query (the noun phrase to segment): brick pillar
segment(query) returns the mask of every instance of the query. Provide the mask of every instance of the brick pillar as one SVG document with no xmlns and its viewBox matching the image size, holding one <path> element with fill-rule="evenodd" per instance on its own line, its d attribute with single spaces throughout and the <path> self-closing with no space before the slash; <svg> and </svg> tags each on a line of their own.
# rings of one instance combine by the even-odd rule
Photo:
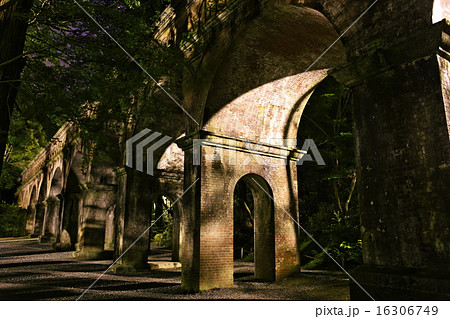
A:
<svg viewBox="0 0 450 319">
<path fill-rule="evenodd" d="M 213 167 L 205 161 L 205 156 L 209 150 L 207 146 L 201 146 L 197 150 L 201 156 L 201 166 L 194 166 L 192 145 L 193 140 L 187 139 L 182 147 L 185 148 L 185 190 L 189 187 L 198 179 L 197 183 L 182 197 L 183 207 L 182 234 L 183 239 L 182 246 L 182 288 L 189 291 L 201 291 L 216 288 L 233 287 L 233 231 L 232 216 L 233 211 L 232 196 L 226 188 L 226 181 L 218 182 L 213 180 L 210 173 Z"/>
<path fill-rule="evenodd" d="M 150 225 L 151 211 L 150 207 L 153 181 L 152 177 L 144 173 L 126 167 L 120 169 L 117 174 L 119 187 L 116 211 L 116 241 L 114 257 L 115 259 L 119 257 L 132 245 L 133 245 L 114 266 L 114 271 L 123 271 L 144 269 L 148 269 L 148 261 L 149 233 L 147 230 Z M 135 241 L 142 235 L 142 236 L 136 243 Z"/>
<path fill-rule="evenodd" d="M 179 143 L 185 151 L 185 189 L 191 186 L 195 180 L 199 179 L 192 189 L 183 196 L 182 242 L 182 286 L 185 290 L 198 291 L 216 288 L 233 287 L 233 216 L 234 189 L 238 181 L 243 177 L 251 187 L 255 202 L 255 277 L 269 281 L 280 279 L 299 270 L 299 263 L 296 228 L 295 224 L 283 209 L 292 214 L 296 218 L 297 203 L 296 199 L 297 193 L 296 186 L 289 191 L 293 184 L 288 173 L 293 167 L 280 165 L 280 158 L 274 159 L 280 149 L 274 150 L 271 146 L 267 146 L 267 156 L 258 152 L 252 155 L 265 157 L 268 163 L 260 165 L 256 164 L 240 165 L 245 162 L 249 152 L 241 141 L 230 138 L 225 138 L 206 132 L 201 132 L 195 136 L 213 142 L 199 145 L 193 150 L 192 136 Z M 272 195 L 282 207 L 276 206 L 264 191 Z M 194 152 L 199 160 L 197 167 L 193 164 Z M 223 148 L 213 145 L 224 144 Z"/>
<path fill-rule="evenodd" d="M 449 226 L 450 210 L 449 198 L 450 180 L 450 148 L 449 129 L 450 125 L 449 88 L 449 55 L 440 48 L 449 48 L 444 30 L 449 28 L 444 22 L 417 35 L 405 42 L 373 53 L 363 57 L 335 73 L 336 77 L 351 86 L 354 94 L 354 112 L 356 152 L 364 264 L 353 276 L 376 300 L 411 300 L 448 299 L 450 295 L 450 230 Z M 368 299 L 359 287 L 351 283 L 351 299 Z"/>
</svg>

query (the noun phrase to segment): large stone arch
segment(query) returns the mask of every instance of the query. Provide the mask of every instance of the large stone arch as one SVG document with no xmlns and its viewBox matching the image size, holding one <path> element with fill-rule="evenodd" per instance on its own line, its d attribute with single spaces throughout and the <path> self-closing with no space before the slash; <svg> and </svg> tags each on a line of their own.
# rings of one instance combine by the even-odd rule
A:
<svg viewBox="0 0 450 319">
<path fill-rule="evenodd" d="M 168 116 L 156 117 L 154 113 L 144 114 L 137 120 L 136 125 L 129 134 L 129 138 L 147 129 L 151 131 L 134 144 L 134 146 L 154 133 L 162 135 L 153 143 L 161 141 L 163 135 L 172 138 L 153 152 L 153 162 L 149 165 L 153 166 L 153 176 L 130 167 L 118 167 L 116 171 L 118 191 L 115 222 L 116 226 L 115 239 L 115 248 L 114 253 L 116 258 L 122 256 L 113 267 L 117 271 L 124 269 L 148 268 L 148 248 L 149 244 L 148 231 L 151 222 L 148 216 L 148 208 L 151 202 L 151 197 L 163 187 L 173 189 L 175 194 L 182 195 L 182 172 L 183 154 L 173 142 L 179 136 L 185 133 L 186 129 L 183 123 L 184 112 L 162 91 L 157 91 L 154 97 L 155 103 L 166 110 Z M 170 92 L 174 99 L 179 100 L 176 92 Z M 148 167 L 147 159 L 145 155 L 143 167 Z M 141 239 L 135 243 L 136 238 Z M 143 148 L 145 154 L 147 148 Z M 126 249 L 127 253 L 122 255 Z"/>
<path fill-rule="evenodd" d="M 346 31 L 342 40 L 349 63 L 340 66 L 330 65 L 334 77 L 352 89 L 354 98 L 356 158 L 358 169 L 358 185 L 361 207 L 364 258 L 365 266 L 354 275 L 375 298 L 398 297 L 398 290 L 404 298 L 448 297 L 449 280 L 438 282 L 434 276 L 427 275 L 426 270 L 431 267 L 444 277 L 448 274 L 450 233 L 448 227 L 435 227 L 446 224 L 449 209 L 446 200 L 450 179 L 441 176 L 449 176 L 450 150 L 449 136 L 450 118 L 448 86 L 448 26 L 445 21 L 432 26 L 433 1 L 394 1 L 387 3 L 368 1 L 325 1 L 297 1 L 296 4 L 314 6 L 326 16 L 339 35 Z M 242 7 L 251 10 L 236 11 L 219 30 L 215 30 L 212 42 L 202 57 L 197 73 L 188 78 L 185 95 L 185 105 L 201 126 L 192 124 L 185 145 L 185 189 L 198 179 L 192 194 L 185 197 L 188 233 L 200 234 L 186 239 L 186 259 L 183 263 L 183 287 L 194 290 L 229 286 L 229 267 L 215 263 L 213 250 L 230 245 L 219 230 L 223 199 L 230 177 L 236 174 L 235 169 L 226 164 L 228 151 L 214 151 L 214 144 L 221 143 L 229 150 L 253 152 L 245 146 L 245 140 L 254 140 L 263 135 L 281 131 L 264 130 L 267 126 L 257 124 L 258 114 L 252 108 L 261 98 L 256 93 L 268 94 L 269 89 L 258 90 L 246 97 L 255 88 L 264 87 L 265 83 L 252 87 L 252 72 L 258 74 L 257 63 L 252 69 L 253 56 L 242 60 L 241 66 L 247 67 L 247 73 L 239 73 L 239 69 L 227 71 L 228 57 L 233 57 L 233 48 L 241 37 L 248 40 L 250 36 L 244 32 L 258 22 L 260 17 L 282 10 L 288 1 L 264 1 L 251 4 L 242 1 Z M 290 177 L 296 168 L 288 165 L 280 182 L 287 190 L 286 203 L 295 203 L 295 182 Z M 200 166 L 194 166 L 195 147 L 189 139 L 207 139 L 200 146 Z M 352 298 L 370 298 L 358 287 L 352 284 Z M 228 94 L 226 84 L 233 83 L 229 79 L 239 82 L 234 94 Z M 264 145 L 265 151 L 258 150 L 259 156 L 270 155 L 272 145 Z M 216 243 L 208 237 L 209 228 L 217 229 Z M 395 269 L 418 274 L 407 277 L 398 276 Z M 375 5 L 353 25 L 352 24 L 371 4 Z M 289 137 L 291 129 L 284 129 L 282 137 Z M 307 97 L 311 91 L 305 90 L 298 98 Z M 245 57 L 245 50 L 241 50 L 242 54 L 236 54 L 237 59 Z M 318 77 L 317 82 L 310 83 L 310 90 L 322 79 Z M 266 161 L 265 171 L 273 171 Z M 279 87 L 274 86 L 273 95 L 277 95 Z M 244 83 L 241 77 L 250 78 L 249 83 Z M 254 132 L 250 130 L 252 123 L 256 123 Z M 206 269 L 214 275 L 205 276 Z M 426 281 L 418 280 L 422 276 L 428 277 Z M 242 109 L 250 109 L 249 116 Z M 241 129 L 233 125 L 242 123 Z M 233 73 L 240 74 L 234 80 Z M 267 81 L 271 77 L 261 77 Z"/>
<path fill-rule="evenodd" d="M 227 49 L 209 85 L 199 82 L 200 90 L 205 90 L 203 103 L 204 107 L 201 131 L 193 137 L 204 140 L 198 150 L 187 142 L 186 147 L 185 180 L 193 182 L 196 178 L 200 178 L 192 197 L 185 207 L 191 219 L 186 236 L 191 236 L 185 243 L 186 259 L 182 260 L 183 270 L 183 286 L 187 289 L 206 289 L 233 285 L 232 252 L 232 230 L 224 224 L 226 216 L 232 216 L 234 186 L 241 177 L 250 174 L 256 174 L 268 182 L 275 198 L 275 268 L 273 279 L 278 280 L 299 270 L 298 241 L 298 230 L 294 220 L 298 220 L 297 195 L 297 182 L 295 161 L 300 154 L 295 148 L 299 122 L 303 110 L 316 85 L 326 77 L 329 70 L 346 63 L 344 47 L 339 42 L 318 60 L 321 55 L 339 36 L 325 16 L 318 11 L 307 7 L 280 4 L 266 7 L 260 15 L 245 25 L 231 44 L 227 44 Z M 196 152 L 200 153 L 201 162 L 199 167 L 192 167 L 191 157 Z M 199 231 L 199 238 L 192 238 L 192 234 Z M 197 239 L 202 243 L 200 247 L 196 246 Z"/>
<path fill-rule="evenodd" d="M 203 130 L 226 136 L 237 137 L 253 141 L 260 141 L 261 137 L 273 139 L 296 139 L 301 113 L 316 85 L 327 76 L 327 71 L 346 62 L 344 49 L 340 41 L 318 60 L 321 55 L 338 37 L 333 27 L 321 13 L 313 9 L 288 5 L 274 7 L 264 12 L 247 26 L 229 48 L 212 82 L 205 105 Z"/>
</svg>

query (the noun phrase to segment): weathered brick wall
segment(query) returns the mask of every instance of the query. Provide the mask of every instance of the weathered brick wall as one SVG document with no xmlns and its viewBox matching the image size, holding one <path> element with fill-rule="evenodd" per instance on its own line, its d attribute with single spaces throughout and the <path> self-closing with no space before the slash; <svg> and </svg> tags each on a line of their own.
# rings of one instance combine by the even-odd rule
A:
<svg viewBox="0 0 450 319">
<path fill-rule="evenodd" d="M 436 57 L 414 62 L 375 77 L 355 90 L 355 102 L 358 106 L 355 111 L 355 119 L 357 124 L 358 148 L 361 158 L 359 172 L 362 180 L 360 192 L 364 197 L 361 201 L 362 221 L 365 246 L 364 254 L 366 264 L 382 264 L 387 266 L 430 267 L 439 262 L 435 258 L 440 255 L 445 260 L 449 258 L 449 250 L 443 248 L 450 239 L 444 215 L 437 214 L 436 207 L 448 207 L 446 189 L 439 184 L 450 158 L 447 126 L 442 115 L 442 100 L 438 62 Z M 394 245 L 397 249 L 391 249 Z M 371 216 L 376 215 L 376 219 Z"/>
<path fill-rule="evenodd" d="M 355 276 L 378 298 L 391 298 L 401 291 L 395 298 L 415 299 L 432 298 L 447 298 L 450 285 L 448 280 L 440 281 L 436 278 L 448 278 L 450 259 L 450 231 L 447 220 L 450 206 L 448 202 L 450 149 L 448 105 L 448 54 L 440 48 L 448 48 L 447 24 L 441 23 L 417 33 L 405 42 L 378 50 L 336 72 L 352 86 L 354 94 L 354 111 L 356 146 L 364 261 L 365 265 Z M 358 287 L 352 287 L 353 298 L 366 298 Z"/>
<path fill-rule="evenodd" d="M 294 164 L 284 165 L 284 159 L 258 154 L 251 155 L 238 148 L 237 154 L 232 150 L 213 146 L 201 145 L 201 167 L 187 168 L 187 175 L 198 176 L 200 180 L 191 193 L 184 199 L 184 210 L 187 218 L 188 232 L 184 234 L 189 245 L 183 254 L 183 288 L 190 290 L 203 290 L 220 287 L 229 287 L 233 285 L 233 203 L 235 186 L 241 178 L 246 177 L 246 182 L 251 186 L 255 201 L 261 205 L 255 204 L 255 274 L 262 279 L 269 280 L 280 279 L 299 269 L 298 242 L 296 224 L 293 219 L 297 220 L 297 184 Z M 224 140 L 215 136 L 207 136 L 208 140 L 224 143 Z M 270 225 L 266 223 L 273 223 L 273 234 L 269 231 Z M 261 186 L 272 195 L 267 195 Z M 273 203 L 270 196 L 276 201 Z"/>
</svg>

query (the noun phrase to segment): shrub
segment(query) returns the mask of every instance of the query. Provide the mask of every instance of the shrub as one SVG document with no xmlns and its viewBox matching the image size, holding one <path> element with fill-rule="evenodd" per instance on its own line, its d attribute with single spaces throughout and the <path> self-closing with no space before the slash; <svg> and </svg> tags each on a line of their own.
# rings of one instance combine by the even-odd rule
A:
<svg viewBox="0 0 450 319">
<path fill-rule="evenodd" d="M 162 218 L 161 220 L 163 225 L 159 228 L 155 228 L 155 233 L 156 233 L 153 237 L 152 242 L 158 245 L 159 246 L 167 248 L 171 248 L 172 244 L 172 231 L 173 219 L 171 215 L 169 214 L 165 214 Z"/>
<path fill-rule="evenodd" d="M 27 211 L 15 205 L 5 204 L 7 203 L 0 203 L 0 237 L 15 237 L 22 236 L 26 235 L 26 225 Z"/>
</svg>

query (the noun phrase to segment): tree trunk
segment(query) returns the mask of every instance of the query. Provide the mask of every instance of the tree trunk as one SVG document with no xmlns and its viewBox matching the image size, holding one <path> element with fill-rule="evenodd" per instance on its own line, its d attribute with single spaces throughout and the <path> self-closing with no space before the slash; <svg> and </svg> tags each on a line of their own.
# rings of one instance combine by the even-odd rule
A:
<svg viewBox="0 0 450 319">
<path fill-rule="evenodd" d="M 25 59 L 21 56 L 23 52 L 28 22 L 26 16 L 30 11 L 34 0 L 0 0 L 0 174 L 2 170 L 4 155 L 7 143 L 11 117 L 19 85 L 20 75 L 25 64 Z"/>
</svg>

